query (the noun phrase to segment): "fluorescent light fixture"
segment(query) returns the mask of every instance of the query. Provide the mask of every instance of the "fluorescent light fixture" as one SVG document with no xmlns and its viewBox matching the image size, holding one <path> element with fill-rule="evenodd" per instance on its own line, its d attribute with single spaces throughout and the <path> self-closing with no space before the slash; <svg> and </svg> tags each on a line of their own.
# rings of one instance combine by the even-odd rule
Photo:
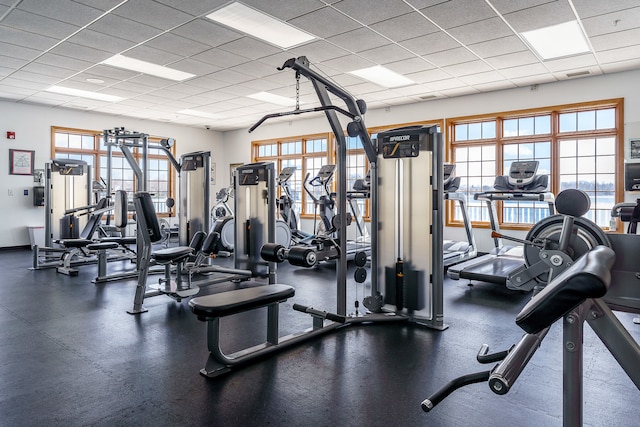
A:
<svg viewBox="0 0 640 427">
<path fill-rule="evenodd" d="M 209 19 L 247 34 L 275 45 L 283 49 L 287 49 L 310 41 L 317 38 L 311 34 L 298 29 L 284 22 L 238 2 L 234 2 L 207 15 Z"/>
<path fill-rule="evenodd" d="M 210 113 L 189 109 L 185 109 L 183 110 L 177 111 L 177 113 L 187 115 L 204 118 L 216 119 L 220 119 L 224 118 L 224 116 L 217 114 Z"/>
<path fill-rule="evenodd" d="M 101 62 L 103 64 L 110 65 L 115 67 L 134 71 L 159 77 L 176 81 L 182 81 L 194 77 L 194 74 L 188 73 L 152 63 L 117 54 Z"/>
<path fill-rule="evenodd" d="M 102 93 L 94 92 L 71 88 L 60 86 L 55 85 L 50 87 L 45 91 L 61 94 L 85 98 L 109 102 L 117 102 L 123 100 L 124 98 L 116 96 L 106 94 Z"/>
<path fill-rule="evenodd" d="M 349 73 L 370 81 L 381 86 L 389 88 L 393 88 L 415 84 L 415 82 L 408 78 L 391 70 L 379 65 L 370 67 L 349 72 Z"/>
<path fill-rule="evenodd" d="M 521 33 L 522 36 L 543 60 L 553 59 L 587 52 L 591 51 L 581 28 L 576 20 L 564 23 Z"/>
<path fill-rule="evenodd" d="M 297 103 L 293 99 L 273 94 L 266 92 L 260 92 L 253 94 L 247 96 L 247 97 L 258 100 L 275 104 L 283 106 L 293 106 Z"/>
</svg>

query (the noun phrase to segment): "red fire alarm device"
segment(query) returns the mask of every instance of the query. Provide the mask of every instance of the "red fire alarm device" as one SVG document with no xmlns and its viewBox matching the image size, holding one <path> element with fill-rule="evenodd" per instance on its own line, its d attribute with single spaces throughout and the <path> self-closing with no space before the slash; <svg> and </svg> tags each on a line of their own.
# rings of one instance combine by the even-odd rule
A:
<svg viewBox="0 0 640 427">
<path fill-rule="evenodd" d="M 6 135 L 7 139 L 15 139 L 16 135 L 15 137 L 15 132 L 11 131 L 7 131 Z"/>
</svg>

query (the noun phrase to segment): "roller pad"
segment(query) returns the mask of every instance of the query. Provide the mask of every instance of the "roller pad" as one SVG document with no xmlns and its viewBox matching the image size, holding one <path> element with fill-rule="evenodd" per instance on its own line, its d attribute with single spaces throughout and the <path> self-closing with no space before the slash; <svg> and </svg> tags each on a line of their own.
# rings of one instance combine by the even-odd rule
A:
<svg viewBox="0 0 640 427">
<path fill-rule="evenodd" d="M 197 297 L 189 301 L 189 305 L 192 311 L 201 320 L 206 320 L 212 318 L 222 317 L 280 302 L 294 296 L 295 292 L 294 288 L 290 286 L 281 284 L 273 284 L 224 292 L 205 296 Z"/>
<path fill-rule="evenodd" d="M 529 333 L 536 333 L 552 324 L 571 310 L 589 298 L 599 298 L 605 295 L 608 289 L 611 278 L 610 270 L 615 260 L 615 254 L 612 249 L 604 246 L 597 246 L 577 260 L 573 265 L 554 279 L 522 309 L 516 318 L 516 323 L 524 330 Z"/>
</svg>

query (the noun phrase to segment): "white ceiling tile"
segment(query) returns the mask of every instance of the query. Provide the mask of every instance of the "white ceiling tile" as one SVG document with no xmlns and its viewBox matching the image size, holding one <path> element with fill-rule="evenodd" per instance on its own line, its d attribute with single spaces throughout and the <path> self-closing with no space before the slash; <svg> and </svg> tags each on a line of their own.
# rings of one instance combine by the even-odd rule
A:
<svg viewBox="0 0 640 427">
<path fill-rule="evenodd" d="M 176 9 L 151 0 L 137 0 L 135 1 L 129 1 L 113 11 L 113 14 L 164 30 L 183 24 L 193 19 L 193 16 L 185 13 Z"/>
<path fill-rule="evenodd" d="M 23 96 L 27 96 L 35 94 L 38 91 L 35 89 L 23 88 L 17 87 L 13 85 L 7 84 L 0 84 L 0 92 L 5 93 L 10 93 Z"/>
<path fill-rule="evenodd" d="M 385 64 L 417 57 L 414 54 L 403 48 L 395 44 L 391 44 L 384 46 L 375 48 L 360 52 L 359 51 L 359 56 L 363 57 L 373 62 L 380 64 Z"/>
<path fill-rule="evenodd" d="M 173 53 L 182 56 L 191 56 L 210 49 L 209 45 L 190 39 L 170 33 L 165 33 L 145 43 L 146 46 Z"/>
<path fill-rule="evenodd" d="M 462 43 L 465 44 L 473 44 L 484 41 L 493 40 L 513 35 L 513 31 L 498 17 L 495 17 L 452 28 L 448 32 Z"/>
<path fill-rule="evenodd" d="M 103 17 L 86 28 L 108 35 L 116 35 L 120 38 L 138 43 L 145 41 L 160 34 L 161 30 L 148 25 L 145 25 L 126 18 L 110 14 Z"/>
<path fill-rule="evenodd" d="M 15 72 L 12 76 L 17 79 L 29 81 L 29 82 L 40 83 L 44 85 L 51 85 L 57 83 L 60 79 L 56 77 L 50 76 L 19 70 Z"/>
<path fill-rule="evenodd" d="M 543 64 L 538 63 L 534 64 L 512 67 L 499 70 L 506 77 L 510 79 L 542 75 L 548 74 L 548 71 Z"/>
<path fill-rule="evenodd" d="M 149 86 L 155 89 L 158 89 L 163 87 L 167 87 L 173 85 L 175 81 L 149 75 L 142 74 L 128 80 L 128 82 L 145 85 L 145 86 Z"/>
<path fill-rule="evenodd" d="M 546 75 L 530 76 L 510 79 L 513 83 L 520 87 L 528 86 L 534 84 L 539 84 L 552 83 L 558 80 L 551 74 L 544 74 Z"/>
<path fill-rule="evenodd" d="M 417 12 L 413 12 L 377 23 L 369 26 L 374 30 L 380 33 L 384 36 L 396 42 L 405 40 L 440 31 L 434 24 L 427 20 L 424 16 Z"/>
<path fill-rule="evenodd" d="M 220 67 L 207 63 L 189 58 L 185 58 L 169 64 L 171 68 L 186 72 L 193 74 L 197 76 L 204 76 L 213 72 L 220 70 Z"/>
<path fill-rule="evenodd" d="M 369 25 L 402 15 L 413 11 L 414 10 L 401 0 L 389 0 L 373 2 L 369 0 L 343 0 L 334 4 L 334 7 L 349 16 L 366 25 Z"/>
<path fill-rule="evenodd" d="M 41 54 L 40 50 L 16 45 L 2 42 L 0 42 L 0 56 L 10 57 L 21 60 L 30 61 L 36 58 Z"/>
<path fill-rule="evenodd" d="M 459 76 L 459 79 L 466 84 L 475 86 L 481 84 L 492 83 L 500 81 L 504 81 L 504 77 L 499 72 L 493 71 L 489 71 L 485 72 L 477 73 Z"/>
<path fill-rule="evenodd" d="M 45 1 L 37 0 L 23 0 L 17 5 L 18 9 L 36 14 L 80 27 L 84 26 L 101 15 L 102 11 L 98 9 L 80 4 L 69 0 L 49 0 Z"/>
<path fill-rule="evenodd" d="M 149 103 L 133 98 L 129 98 L 131 99 L 126 99 L 118 102 L 119 105 L 123 105 L 130 106 L 136 109 L 137 110 L 138 109 L 145 108 L 148 104 Z"/>
<path fill-rule="evenodd" d="M 361 57 L 343 56 L 345 57 L 337 58 L 332 60 L 326 61 L 321 64 L 318 64 L 318 67 L 329 67 L 335 70 L 342 72 L 348 72 L 376 65 L 378 65 L 374 62 Z"/>
<path fill-rule="evenodd" d="M 50 84 L 29 80 L 26 80 L 21 78 L 17 78 L 15 73 L 12 75 L 2 80 L 2 84 L 7 85 L 18 88 L 38 91 L 43 90 L 50 86 Z"/>
<path fill-rule="evenodd" d="M 208 19 L 196 19 L 178 27 L 172 30 L 172 33 L 213 47 L 221 45 L 242 37 L 244 35 L 220 25 L 219 25 Z"/>
<path fill-rule="evenodd" d="M 428 86 L 434 90 L 440 91 L 449 90 L 454 88 L 467 87 L 465 83 L 459 79 L 454 78 L 447 79 L 429 82 Z"/>
<path fill-rule="evenodd" d="M 575 20 L 575 16 L 568 2 L 564 1 L 555 1 L 541 4 L 537 6 L 531 7 L 503 15 L 504 17 L 517 32 L 523 32 L 558 24 L 570 21 Z"/>
<path fill-rule="evenodd" d="M 253 80 L 253 77 L 249 76 L 245 74 L 233 71 L 228 69 L 211 73 L 208 77 L 224 82 L 235 85 L 235 84 L 239 84 L 248 81 Z"/>
<path fill-rule="evenodd" d="M 243 0 L 243 3 L 249 5 L 278 19 L 286 21 L 292 19 L 319 9 L 325 6 L 325 4 L 318 0 L 298 0 L 291 2 L 275 1 L 253 0 Z"/>
<path fill-rule="evenodd" d="M 223 87 L 229 86 L 229 82 L 224 82 L 213 78 L 207 77 L 197 77 L 192 79 L 187 80 L 184 84 L 188 86 L 193 86 L 199 88 L 203 88 L 209 90 L 214 90 Z"/>
<path fill-rule="evenodd" d="M 0 64 L 5 67 L 7 68 L 11 68 L 17 70 L 29 63 L 29 61 L 24 60 L 6 56 L 0 56 Z"/>
<path fill-rule="evenodd" d="M 52 53 L 95 63 L 100 62 L 112 56 L 112 53 L 68 42 L 64 42 L 49 51 Z"/>
<path fill-rule="evenodd" d="M 425 55 L 437 52 L 445 51 L 450 49 L 454 49 L 460 47 L 460 44 L 444 32 L 438 32 L 402 41 L 400 44 L 418 55 Z"/>
<path fill-rule="evenodd" d="M 539 63 L 539 59 L 531 52 L 527 50 L 527 51 L 513 53 L 486 58 L 485 61 L 496 69 L 500 69 L 513 67 L 522 65 Z"/>
<path fill-rule="evenodd" d="M 470 95 L 478 93 L 480 91 L 472 87 L 466 86 L 466 87 L 446 89 L 444 89 L 440 91 L 444 96 L 449 97 L 453 97 L 469 95 Z"/>
<path fill-rule="evenodd" d="M 156 88 L 131 81 L 125 81 L 111 86 L 111 88 L 124 90 L 129 92 L 133 94 L 141 94 L 149 92 L 155 90 Z"/>
<path fill-rule="evenodd" d="M 600 0 L 580 0 L 573 3 L 578 15 L 582 19 L 600 15 L 604 15 L 621 10 L 626 10 L 638 7 L 638 3 L 637 0 L 618 0 L 609 2 Z"/>
<path fill-rule="evenodd" d="M 440 2 L 436 4 L 422 9 L 420 11 L 442 28 L 447 29 L 460 26 L 485 19 L 491 18 L 496 16 L 495 12 L 483 1 L 453 0 Z"/>
<path fill-rule="evenodd" d="M 178 1 L 174 0 L 155 0 L 158 2 L 195 16 L 206 14 L 218 8 L 222 5 L 228 3 L 228 0 L 182 0 Z"/>
<path fill-rule="evenodd" d="M 479 59 L 473 53 L 464 48 L 460 47 L 458 48 L 450 49 L 446 51 L 437 52 L 422 56 L 426 59 L 438 67 L 443 67 L 451 65 L 465 63 Z"/>
<path fill-rule="evenodd" d="M 64 104 L 65 102 L 64 100 L 56 99 L 52 99 L 48 97 L 44 96 L 39 96 L 35 95 L 31 96 L 25 98 L 21 103 L 39 105 L 58 106 Z"/>
<path fill-rule="evenodd" d="M 636 28 L 628 30 L 610 34 L 603 35 L 591 38 L 592 45 L 596 52 L 607 50 L 632 46 L 637 46 L 640 50 L 640 28 Z"/>
<path fill-rule="evenodd" d="M 160 65 L 167 65 L 173 62 L 175 62 L 184 58 L 184 56 L 175 53 L 171 53 L 150 47 L 145 44 L 136 47 L 125 52 L 124 55 L 125 56 Z"/>
<path fill-rule="evenodd" d="M 21 68 L 24 71 L 45 75 L 45 76 L 54 77 L 58 79 L 65 79 L 69 77 L 75 73 L 75 71 L 64 68 L 57 67 L 35 62 L 30 63 Z"/>
<path fill-rule="evenodd" d="M 104 89 L 105 85 L 99 85 L 87 82 L 83 79 L 72 78 L 59 83 L 59 85 L 70 88 L 91 91 L 99 91 Z"/>
<path fill-rule="evenodd" d="M 197 95 L 208 91 L 211 89 L 205 89 L 187 84 L 188 83 L 179 83 L 167 88 L 172 92 L 177 92 L 181 93 L 185 96 Z"/>
<path fill-rule="evenodd" d="M 418 83 L 427 83 L 440 80 L 451 78 L 452 76 L 448 73 L 441 69 L 431 69 L 429 70 L 407 74 L 406 76 L 412 80 Z"/>
<path fill-rule="evenodd" d="M 640 25 L 640 7 L 637 7 L 605 15 L 601 15 L 581 20 L 587 34 L 591 38 L 597 36 L 611 34 L 625 31 L 626 30 L 637 29 Z"/>
<path fill-rule="evenodd" d="M 0 25 L 0 39 L 3 42 L 34 49 L 43 50 L 49 49 L 57 43 L 57 39 L 8 27 L 4 25 Z"/>
<path fill-rule="evenodd" d="M 265 76 L 273 74 L 277 71 L 275 67 L 265 64 L 259 61 L 252 61 L 229 68 L 230 71 L 238 72 L 255 78 L 259 78 Z"/>
<path fill-rule="evenodd" d="M 486 83 L 479 83 L 473 84 L 474 88 L 482 92 L 488 92 L 502 90 L 509 89 L 517 87 L 517 85 L 510 81 L 501 80 L 503 81 L 490 82 Z"/>
<path fill-rule="evenodd" d="M 104 11 L 106 11 L 114 7 L 120 3 L 122 3 L 122 0 L 73 0 L 73 2 L 83 4 Z"/>
<path fill-rule="evenodd" d="M 486 58 L 518 52 L 527 51 L 529 50 L 526 45 L 522 42 L 520 38 L 514 35 L 509 36 L 496 39 L 467 45 L 468 48 L 481 57 Z"/>
<path fill-rule="evenodd" d="M 417 72 L 428 70 L 435 67 L 423 59 L 414 57 L 414 58 L 407 59 L 403 60 L 384 64 L 385 67 L 404 75 Z"/>
<path fill-rule="evenodd" d="M 244 37 L 219 46 L 219 49 L 231 52 L 239 53 L 242 56 L 249 59 L 256 59 L 281 52 L 281 49 L 269 44 L 250 37 Z"/>
<path fill-rule="evenodd" d="M 75 72 L 81 71 L 93 66 L 92 62 L 85 61 L 54 54 L 52 53 L 46 53 L 38 58 L 35 62 L 67 69 L 77 71 Z"/>
<path fill-rule="evenodd" d="M 301 29 L 321 38 L 326 38 L 352 30 L 358 28 L 359 24 L 355 21 L 332 8 L 327 6 L 315 11 L 290 20 L 289 23 Z"/>
<path fill-rule="evenodd" d="M 598 52 L 597 54 L 599 61 L 603 64 L 622 61 L 626 60 L 630 60 L 634 61 L 640 57 L 640 49 L 636 46 L 627 47 Z"/>
<path fill-rule="evenodd" d="M 100 78 L 104 78 L 118 80 L 124 80 L 140 75 L 140 73 L 110 66 L 102 64 L 97 64 L 87 71 L 87 72 Z"/>
<path fill-rule="evenodd" d="M 630 70 L 640 68 L 640 58 L 633 60 L 626 60 L 618 62 L 612 62 L 600 65 L 602 70 L 607 73 L 612 73 Z"/>
<path fill-rule="evenodd" d="M 72 25 L 42 16 L 16 9 L 13 9 L 2 21 L 3 25 L 17 29 L 49 37 L 60 39 L 70 36 L 74 32 L 78 30 L 79 26 Z"/>
<path fill-rule="evenodd" d="M 209 50 L 193 56 L 192 59 L 215 65 L 221 68 L 226 68 L 241 64 L 249 61 L 247 58 L 218 48 L 213 48 Z"/>
<path fill-rule="evenodd" d="M 88 29 L 84 29 L 75 35 L 69 38 L 68 41 L 80 45 L 105 51 L 112 53 L 119 53 L 134 46 L 134 42 L 110 35 Z"/>
<path fill-rule="evenodd" d="M 23 95 L 17 94 L 0 90 L 0 100 L 5 101 L 10 101 L 10 102 L 23 100 L 26 97 Z"/>
<path fill-rule="evenodd" d="M 341 34 L 327 38 L 327 41 L 351 52 L 358 52 L 386 45 L 390 43 L 390 41 L 367 28 L 360 28 Z"/>
<path fill-rule="evenodd" d="M 487 72 L 492 71 L 491 67 L 484 62 L 479 60 L 474 60 L 476 61 L 465 62 L 458 64 L 450 65 L 446 67 L 442 67 L 443 70 L 455 77 L 468 76 L 474 74 L 483 74 Z"/>
<path fill-rule="evenodd" d="M 553 72 L 570 70 L 574 70 L 580 68 L 587 68 L 593 66 L 597 64 L 595 57 L 590 53 L 586 54 L 578 55 L 544 62 L 548 69 Z"/>
</svg>

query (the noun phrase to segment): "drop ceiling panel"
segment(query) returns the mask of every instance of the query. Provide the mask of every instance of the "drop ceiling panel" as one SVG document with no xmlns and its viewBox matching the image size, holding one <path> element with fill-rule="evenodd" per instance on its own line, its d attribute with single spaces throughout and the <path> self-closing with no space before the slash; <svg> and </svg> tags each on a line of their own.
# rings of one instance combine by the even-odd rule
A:
<svg viewBox="0 0 640 427">
<path fill-rule="evenodd" d="M 162 30 L 166 30 L 192 20 L 193 16 L 173 8 L 151 0 L 138 0 L 127 2 L 113 11 L 113 14 L 130 19 L 139 23 L 143 23 Z"/>
<path fill-rule="evenodd" d="M 97 49 L 83 46 L 74 43 L 64 42 L 50 50 L 51 53 L 91 62 L 98 63 L 112 56 L 112 53 Z"/>
<path fill-rule="evenodd" d="M 57 67 L 68 69 L 77 72 L 84 70 L 93 66 L 92 62 L 71 58 L 51 53 L 47 53 L 39 57 L 35 62 Z"/>
<path fill-rule="evenodd" d="M 75 74 L 75 71 L 67 69 L 35 62 L 26 65 L 20 70 L 44 75 L 57 78 L 58 79 L 64 79 L 71 76 L 71 75 Z"/>
<path fill-rule="evenodd" d="M 211 12 L 213 10 L 218 8 L 222 5 L 228 3 L 228 0 L 182 0 L 178 1 L 174 0 L 156 0 L 156 1 L 195 16 Z"/>
<path fill-rule="evenodd" d="M 79 27 L 83 26 L 100 16 L 103 12 L 98 9 L 80 4 L 67 0 L 23 0 L 17 5 L 18 9 L 36 14 L 73 25 Z"/>
<path fill-rule="evenodd" d="M 243 35 L 237 32 L 220 25 L 219 25 L 208 19 L 196 19 L 180 26 L 172 31 L 172 33 L 210 46 L 215 47 L 243 37 Z"/>
<path fill-rule="evenodd" d="M 581 0 L 574 2 L 574 6 L 578 14 L 582 19 L 600 15 L 604 15 L 617 11 L 625 11 L 639 6 L 637 0 L 618 0 L 614 1 L 590 0 Z"/>
<path fill-rule="evenodd" d="M 4 67 L 14 69 L 12 70 L 17 70 L 29 63 L 29 61 L 5 56 L 0 56 L 0 62 Z"/>
<path fill-rule="evenodd" d="M 597 52 L 617 48 L 636 46 L 640 49 L 640 28 L 635 28 L 637 29 L 628 30 L 618 33 L 613 33 L 591 38 L 592 45 Z"/>
<path fill-rule="evenodd" d="M 361 57 L 345 56 L 344 57 L 338 58 L 332 60 L 326 61 L 317 66 L 323 68 L 328 67 L 333 70 L 343 73 L 352 71 L 376 65 L 376 63 Z M 327 70 L 326 72 L 330 74 Z"/>
<path fill-rule="evenodd" d="M 114 7 L 118 4 L 122 2 L 122 0 L 73 0 L 73 2 L 82 4 L 96 8 L 103 11 L 106 11 Z"/>
<path fill-rule="evenodd" d="M 536 76 L 548 74 L 548 71 L 543 64 L 537 63 L 539 64 L 534 64 L 512 67 L 499 70 L 505 77 L 509 79 L 513 79 L 525 77 Z"/>
<path fill-rule="evenodd" d="M 27 89 L 35 91 L 45 90 L 49 85 L 49 84 L 15 77 L 17 73 L 15 73 L 10 76 L 2 80 L 2 84 L 22 89 Z"/>
<path fill-rule="evenodd" d="M 594 55 L 589 53 L 590 54 L 585 54 L 573 56 L 567 58 L 563 58 L 551 61 L 545 61 L 544 63 L 550 71 L 555 72 L 566 70 L 574 70 L 579 69 L 583 67 L 588 68 L 597 64 Z"/>
<path fill-rule="evenodd" d="M 190 39 L 170 33 L 165 33 L 145 43 L 146 46 L 154 48 L 183 56 L 191 56 L 210 49 L 209 45 Z"/>
<path fill-rule="evenodd" d="M 438 32 L 403 41 L 400 44 L 408 49 L 418 55 L 427 55 L 432 53 L 444 51 L 460 47 L 460 45 L 457 41 L 447 34 L 443 32 Z"/>
<path fill-rule="evenodd" d="M 468 85 L 473 86 L 477 85 L 482 84 L 492 83 L 504 80 L 504 76 L 498 72 L 494 71 L 486 71 L 488 72 L 477 73 L 466 75 L 459 76 L 460 80 Z"/>
<path fill-rule="evenodd" d="M 74 32 L 78 30 L 79 26 L 72 25 L 42 16 L 16 9 L 13 9 L 2 21 L 3 25 L 24 31 L 58 39 L 61 39 L 69 36 Z"/>
<path fill-rule="evenodd" d="M 113 53 L 118 53 L 135 46 L 134 42 L 110 35 L 87 29 L 85 29 L 68 39 L 70 42 L 87 47 L 98 49 Z"/>
<path fill-rule="evenodd" d="M 411 58 L 415 58 L 415 55 L 407 50 L 395 44 L 391 44 L 384 46 L 375 48 L 360 52 L 359 53 L 360 56 L 370 60 L 379 64 L 385 64 L 405 60 Z"/>
<path fill-rule="evenodd" d="M 426 70 L 434 68 L 432 65 L 421 58 L 417 57 L 412 58 L 403 60 L 384 64 L 386 68 L 390 69 L 398 73 L 405 75 L 412 73 Z"/>
<path fill-rule="evenodd" d="M 493 40 L 513 35 L 513 31 L 498 17 L 494 17 L 488 19 L 456 27 L 449 30 L 448 32 L 463 44 L 469 44 L 492 40 Z"/>
<path fill-rule="evenodd" d="M 240 53 L 243 57 L 254 60 L 260 58 L 277 53 L 281 52 L 281 49 L 269 44 L 250 37 L 244 37 L 219 46 L 219 49 L 231 52 Z"/>
<path fill-rule="evenodd" d="M 327 41 L 349 51 L 358 52 L 386 45 L 390 43 L 390 41 L 367 28 L 360 28 L 345 33 L 328 38 Z"/>
<path fill-rule="evenodd" d="M 29 61 L 33 60 L 38 57 L 41 53 L 39 50 L 7 43 L 0 42 L 0 56 L 10 57 L 21 60 Z"/>
<path fill-rule="evenodd" d="M 229 68 L 230 71 L 241 73 L 252 77 L 257 79 L 266 76 L 273 74 L 277 71 L 275 67 L 262 63 L 259 61 L 253 61 L 242 64 Z"/>
<path fill-rule="evenodd" d="M 327 38 L 361 27 L 357 22 L 334 9 L 329 7 L 323 7 L 323 8 L 290 20 L 289 23 L 316 36 L 323 38 Z"/>
<path fill-rule="evenodd" d="M 485 19 L 495 17 L 495 13 L 484 1 L 454 0 L 439 2 L 439 3 L 433 6 L 427 7 L 420 10 L 424 14 L 442 28 L 448 29 L 464 25 Z"/>
<path fill-rule="evenodd" d="M 598 59 L 604 64 L 628 60 L 635 60 L 640 58 L 640 49 L 636 46 L 633 46 L 616 49 L 614 49 L 598 52 Z"/>
<path fill-rule="evenodd" d="M 464 76 L 468 76 L 474 74 L 483 74 L 487 72 L 492 71 L 492 67 L 480 60 L 474 60 L 472 61 L 466 62 L 449 66 L 443 67 L 443 70 L 453 76 L 457 77 Z"/>
<path fill-rule="evenodd" d="M 138 43 L 142 42 L 158 35 L 162 32 L 159 29 L 128 19 L 122 17 L 109 14 L 87 27 L 89 29 L 109 35 L 114 36 Z"/>
<path fill-rule="evenodd" d="M 453 77 L 450 74 L 441 69 L 433 69 L 429 70 L 407 74 L 406 76 L 412 80 L 418 83 L 425 83 L 430 84 L 430 82 L 437 81 Z"/>
<path fill-rule="evenodd" d="M 402 15 L 414 10 L 401 0 L 369 1 L 371 0 L 343 0 L 334 4 L 335 8 L 349 16 L 353 17 L 363 24 L 369 25 Z"/>
<path fill-rule="evenodd" d="M 212 64 L 196 60 L 189 58 L 185 58 L 172 63 L 168 66 L 175 69 L 193 74 L 197 76 L 203 76 L 219 70 L 221 68 Z"/>
<path fill-rule="evenodd" d="M 301 16 L 319 9 L 325 6 L 324 2 L 317 0 L 298 0 L 289 2 L 256 0 L 243 0 L 243 3 L 254 7 L 272 16 L 285 21 Z"/>
<path fill-rule="evenodd" d="M 518 52 L 528 51 L 529 50 L 525 44 L 516 35 L 511 35 L 503 38 L 477 43 L 471 44 L 467 46 L 468 48 L 481 57 L 486 58 Z"/>
<path fill-rule="evenodd" d="M 21 80 L 25 80 L 30 82 L 39 83 L 45 85 L 51 85 L 57 83 L 60 79 L 56 77 L 35 73 L 19 70 L 12 74 L 11 76 Z"/>
<path fill-rule="evenodd" d="M 125 56 L 136 59 L 149 62 L 156 64 L 168 66 L 168 64 L 178 61 L 184 58 L 184 56 L 153 48 L 146 45 L 141 45 L 129 50 L 124 53 Z"/>
<path fill-rule="evenodd" d="M 484 59 L 488 64 L 497 69 L 509 68 L 512 67 L 529 64 L 534 64 L 539 62 L 538 58 L 534 54 L 529 51 L 522 51 L 524 52 L 519 52 L 502 55 L 494 56 Z"/>
<path fill-rule="evenodd" d="M 140 75 L 140 73 L 132 71 L 122 69 L 102 64 L 98 64 L 90 68 L 87 72 L 93 75 L 98 76 L 98 78 L 105 78 L 119 80 L 126 80 L 136 76 Z"/>
<path fill-rule="evenodd" d="M 431 33 L 437 32 L 440 30 L 417 11 L 406 14 L 371 25 L 370 27 L 393 41 L 398 42 Z"/>
<path fill-rule="evenodd" d="M 49 49 L 57 43 L 57 39 L 12 28 L 4 25 L 0 25 L 0 38 L 3 42 L 25 47 L 41 50 L 43 51 Z"/>
<path fill-rule="evenodd" d="M 425 56 L 425 58 L 435 65 L 441 67 L 473 61 L 478 59 L 477 56 L 468 50 L 462 47 L 458 47 L 444 51 L 436 52 Z"/>
<path fill-rule="evenodd" d="M 615 13 L 597 16 L 592 18 L 585 19 L 582 21 L 586 32 L 589 37 L 621 32 L 626 30 L 635 29 L 640 26 L 640 6 Z"/>
<path fill-rule="evenodd" d="M 215 65 L 221 68 L 226 68 L 235 66 L 250 61 L 245 57 L 217 48 L 213 48 L 209 50 L 193 56 L 190 58 L 196 60 Z"/>
</svg>

